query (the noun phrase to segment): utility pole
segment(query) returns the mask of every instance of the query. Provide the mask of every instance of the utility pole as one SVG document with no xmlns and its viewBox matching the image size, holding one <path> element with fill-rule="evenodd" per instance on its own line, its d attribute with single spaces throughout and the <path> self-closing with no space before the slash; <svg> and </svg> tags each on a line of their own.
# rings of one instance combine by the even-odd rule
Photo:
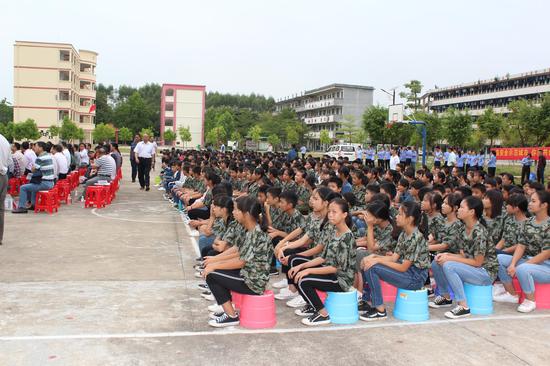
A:
<svg viewBox="0 0 550 366">
<path fill-rule="evenodd" d="M 389 95 L 392 96 L 392 105 L 395 105 L 396 99 L 396 88 L 389 89 L 392 90 L 392 93 L 389 92 L 381 88 L 380 90 Z"/>
</svg>

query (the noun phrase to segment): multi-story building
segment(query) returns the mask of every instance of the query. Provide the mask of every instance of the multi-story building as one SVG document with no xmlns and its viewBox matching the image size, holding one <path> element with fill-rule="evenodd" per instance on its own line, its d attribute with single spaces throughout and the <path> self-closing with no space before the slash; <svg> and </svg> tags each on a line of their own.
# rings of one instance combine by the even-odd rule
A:
<svg viewBox="0 0 550 366">
<path fill-rule="evenodd" d="M 437 113 L 441 113 L 450 108 L 461 110 L 467 110 L 469 114 L 476 117 L 482 115 L 487 108 L 492 107 L 496 113 L 505 114 L 509 113 L 508 104 L 513 101 L 520 99 L 533 100 L 539 100 L 544 93 L 550 92 L 550 69 L 540 70 L 490 79 L 430 90 L 421 97 L 421 102 L 425 109 Z"/>
<path fill-rule="evenodd" d="M 317 150 L 321 149 L 320 136 L 320 131 L 327 130 L 331 139 L 336 140 L 337 136 L 336 132 L 339 128 L 339 126 L 346 116 L 351 116 L 358 126 L 361 124 L 363 112 L 373 104 L 373 95 L 374 87 L 366 86 L 343 84 L 332 84 L 326 86 L 306 91 L 300 94 L 281 99 L 276 104 L 276 111 L 279 112 L 283 109 L 290 108 L 295 110 L 299 119 L 309 127 L 307 147 L 311 150 Z"/>
<path fill-rule="evenodd" d="M 164 132 L 171 129 L 177 136 L 175 143 L 178 147 L 195 148 L 199 145 L 204 146 L 204 125 L 206 98 L 205 86 L 195 85 L 167 84 L 163 84 L 161 95 L 160 120 L 160 128 L 161 140 L 164 141 Z M 178 129 L 181 127 L 189 128 L 191 136 L 191 141 L 187 142 L 182 142 Z"/>
<path fill-rule="evenodd" d="M 84 130 L 85 141 L 92 142 L 92 132 L 95 126 L 95 97 L 97 53 L 93 51 L 83 50 L 77 51 L 71 44 L 38 42 L 16 41 L 14 45 L 14 122 L 20 122 L 31 118 L 35 121 L 44 138 L 48 139 L 48 128 L 53 125 L 61 126 L 63 119 L 67 116 L 80 127 Z"/>
</svg>

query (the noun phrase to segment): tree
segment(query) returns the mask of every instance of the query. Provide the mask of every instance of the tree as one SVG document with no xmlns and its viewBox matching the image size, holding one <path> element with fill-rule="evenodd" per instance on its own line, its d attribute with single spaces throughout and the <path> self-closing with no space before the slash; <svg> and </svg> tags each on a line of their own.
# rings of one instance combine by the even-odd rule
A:
<svg viewBox="0 0 550 366">
<path fill-rule="evenodd" d="M 230 138 L 231 140 L 236 142 L 238 147 L 239 147 L 242 145 L 243 137 L 238 131 L 234 131 L 231 135 Z"/>
<path fill-rule="evenodd" d="M 538 107 L 533 101 L 520 100 L 510 103 L 508 107 L 511 111 L 507 119 L 507 127 L 504 132 L 508 140 L 517 136 L 518 143 L 522 146 L 542 146 L 546 143 L 550 136 L 550 94 L 546 93 Z"/>
<path fill-rule="evenodd" d="M 446 112 L 443 118 L 444 135 L 449 145 L 460 147 L 464 147 L 472 132 L 472 125 L 473 121 L 471 116 L 467 113 L 458 111 L 450 107 Z"/>
<path fill-rule="evenodd" d="M 118 133 L 118 137 L 119 141 L 126 142 L 126 143 L 132 140 L 133 135 L 131 130 L 130 129 L 126 127 L 123 127 L 119 129 Z"/>
<path fill-rule="evenodd" d="M 70 141 L 78 139 L 79 135 L 79 129 L 77 125 L 73 122 L 66 116 L 63 120 L 62 125 L 59 130 L 59 135 L 61 139 L 66 141 Z"/>
<path fill-rule="evenodd" d="M 291 126 L 287 126 L 285 130 L 286 130 L 286 140 L 288 144 L 297 144 L 299 141 L 299 135 L 295 128 L 294 128 Z"/>
<path fill-rule="evenodd" d="M 388 118 L 388 109 L 384 107 L 380 106 L 371 106 L 370 108 L 366 109 L 363 115 L 363 128 L 366 132 L 372 143 L 376 144 L 381 143 L 385 143 L 384 138 L 385 131 Z"/>
<path fill-rule="evenodd" d="M 101 123 L 97 125 L 96 126 L 93 132 L 93 138 L 96 143 L 99 143 L 113 139 L 115 135 L 115 130 L 112 126 L 102 123 Z"/>
<path fill-rule="evenodd" d="M 116 127 L 127 127 L 134 133 L 136 133 L 143 129 L 149 129 L 152 133 L 153 124 L 151 120 L 153 117 L 154 112 L 147 104 L 140 94 L 136 91 L 118 105 L 117 106 L 114 112 L 114 119 L 113 121 Z"/>
<path fill-rule="evenodd" d="M 323 145 L 327 145 L 331 143 L 332 141 L 331 137 L 330 139 L 329 131 L 325 129 L 324 129 L 320 131 L 319 138 L 321 144 Z"/>
<path fill-rule="evenodd" d="M 141 135 L 139 136 L 147 135 L 151 138 L 153 138 L 155 135 L 153 130 L 149 128 L 142 128 L 139 133 Z"/>
<path fill-rule="evenodd" d="M 59 127 L 56 125 L 52 125 L 48 128 L 48 132 L 51 138 L 59 136 L 60 132 L 60 127 Z"/>
<path fill-rule="evenodd" d="M 96 123 L 109 123 L 113 122 L 114 118 L 114 113 L 112 105 L 110 103 L 114 89 L 112 85 L 107 87 L 100 83 L 97 87 L 96 92 L 96 97 L 95 101 L 96 105 L 96 114 L 95 119 Z"/>
<path fill-rule="evenodd" d="M 362 145 L 364 145 L 366 142 L 368 138 L 368 137 L 367 133 L 363 130 L 362 129 L 358 129 L 358 131 L 353 135 L 352 140 L 353 143 L 358 143 Z"/>
<path fill-rule="evenodd" d="M 186 127 L 180 127 L 178 130 L 179 135 L 181 140 L 182 140 L 184 148 L 185 148 L 186 142 L 190 142 L 192 139 L 192 137 L 190 131 L 190 127 L 188 126 Z"/>
<path fill-rule="evenodd" d="M 13 138 L 16 140 L 22 140 L 24 139 L 35 140 L 41 137 L 40 131 L 38 129 L 36 124 L 33 119 L 28 119 L 23 122 L 15 123 L 13 130 Z"/>
<path fill-rule="evenodd" d="M 2 134 L 8 141 L 12 142 L 14 138 L 14 132 L 15 126 L 14 122 L 9 122 L 5 123 L 0 123 L 0 134 Z"/>
<path fill-rule="evenodd" d="M 259 142 L 261 138 L 262 128 L 258 125 L 254 126 L 249 130 L 249 135 L 252 140 L 259 146 Z"/>
<path fill-rule="evenodd" d="M 164 141 L 166 145 L 171 145 L 172 142 L 176 140 L 177 136 L 175 132 L 171 130 L 165 130 L 164 135 Z"/>
<path fill-rule="evenodd" d="M 78 128 L 78 131 L 75 139 L 80 140 L 80 141 L 84 140 L 84 132 L 83 128 Z"/>
<path fill-rule="evenodd" d="M 493 145 L 494 140 L 498 138 L 501 132 L 504 123 L 504 119 L 501 115 L 495 114 L 493 108 L 488 108 L 476 121 L 478 129 L 480 142 L 484 142 L 483 140 L 490 140 L 490 149 Z"/>
<path fill-rule="evenodd" d="M 359 128 L 357 126 L 355 122 L 355 118 L 351 115 L 346 115 L 345 114 L 344 119 L 340 124 L 340 128 L 337 130 L 336 134 L 341 134 L 344 136 L 344 140 L 348 140 L 349 143 L 351 143 L 353 139 L 353 136 L 359 132 Z"/>
<path fill-rule="evenodd" d="M 268 136 L 268 141 L 273 147 L 274 151 L 276 151 L 281 142 L 281 141 L 278 135 L 274 134 L 272 134 Z"/>
<path fill-rule="evenodd" d="M 13 108 L 7 100 L 5 97 L 0 103 L 0 123 L 7 123 L 13 121 Z"/>
<path fill-rule="evenodd" d="M 227 134 L 223 126 L 218 126 L 216 127 L 215 127 L 207 133 L 205 139 L 207 143 L 213 145 L 217 145 L 221 142 L 225 143 Z"/>
<path fill-rule="evenodd" d="M 409 92 L 401 92 L 400 97 L 407 100 L 406 107 L 416 112 L 420 109 L 420 98 L 419 96 L 422 90 L 423 86 L 420 81 L 416 80 L 412 80 L 408 83 L 403 86 L 409 90 Z"/>
</svg>

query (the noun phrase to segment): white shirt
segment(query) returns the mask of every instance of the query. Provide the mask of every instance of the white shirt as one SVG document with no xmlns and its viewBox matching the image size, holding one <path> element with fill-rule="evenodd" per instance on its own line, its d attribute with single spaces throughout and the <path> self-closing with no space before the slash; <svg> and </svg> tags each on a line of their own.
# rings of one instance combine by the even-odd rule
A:
<svg viewBox="0 0 550 366">
<path fill-rule="evenodd" d="M 6 175 L 8 171 L 8 167 L 13 164 L 10 144 L 3 135 L 0 134 L 0 174 L 2 175 Z M 3 202 L 0 204 L 4 204 Z"/>
<path fill-rule="evenodd" d="M 63 153 L 59 152 L 57 152 L 53 155 L 53 159 L 55 162 L 56 167 L 57 165 L 57 173 L 60 174 L 67 174 L 68 172 L 68 166 L 66 158 Z"/>
<path fill-rule="evenodd" d="M 84 150 L 79 151 L 79 153 L 81 164 L 84 164 L 89 165 L 89 161 L 88 150 L 86 149 L 82 149 Z"/>
<path fill-rule="evenodd" d="M 397 166 L 400 162 L 400 159 L 398 155 L 392 155 L 390 159 L 390 169 L 392 170 L 396 170 Z"/>
<path fill-rule="evenodd" d="M 65 157 L 67 161 L 68 166 L 70 166 L 71 162 L 71 155 L 68 149 L 64 149 L 62 152 Z"/>
<path fill-rule="evenodd" d="M 155 147 L 153 143 L 149 142 L 145 144 L 142 140 L 136 146 L 133 153 L 137 154 L 138 158 L 151 158 L 152 156 L 155 152 Z"/>
<path fill-rule="evenodd" d="M 27 168 L 30 172 L 34 166 L 34 163 L 37 157 L 35 153 L 32 149 L 27 149 L 26 151 L 25 149 L 24 155 L 27 159 L 27 163 L 26 170 Z"/>
<path fill-rule="evenodd" d="M 449 153 L 448 158 L 447 164 L 450 165 L 456 165 L 456 155 L 454 152 L 454 151 Z"/>
</svg>

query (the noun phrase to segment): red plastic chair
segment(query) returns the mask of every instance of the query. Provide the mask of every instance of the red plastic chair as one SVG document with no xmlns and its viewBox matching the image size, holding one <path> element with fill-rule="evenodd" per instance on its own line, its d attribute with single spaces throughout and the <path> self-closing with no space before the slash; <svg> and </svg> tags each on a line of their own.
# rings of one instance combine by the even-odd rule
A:
<svg viewBox="0 0 550 366">
<path fill-rule="evenodd" d="M 53 211 L 58 212 L 59 203 L 58 198 L 58 193 L 57 189 L 53 189 L 48 191 L 41 191 L 37 192 L 35 206 L 35 213 L 42 211 L 46 211 L 51 214 L 53 214 Z"/>
<path fill-rule="evenodd" d="M 79 168 L 78 170 L 79 176 L 81 176 L 85 175 L 86 171 L 87 173 L 87 168 Z"/>
<path fill-rule="evenodd" d="M 9 187 L 7 193 L 13 196 L 19 194 L 20 186 L 20 178 L 10 178 L 8 182 Z"/>
<path fill-rule="evenodd" d="M 85 195 L 85 208 L 96 205 L 96 208 L 100 208 L 105 207 L 107 202 L 107 198 L 105 186 L 96 185 L 98 186 L 91 186 L 87 187 Z"/>
<path fill-rule="evenodd" d="M 27 184 L 28 182 L 27 177 L 28 176 L 24 175 L 19 178 L 20 184 L 21 185 Z"/>
<path fill-rule="evenodd" d="M 67 178 L 66 180 L 62 180 L 57 182 L 56 187 L 58 191 L 58 196 L 59 202 L 65 201 L 66 204 L 70 204 L 71 184 Z"/>
</svg>

